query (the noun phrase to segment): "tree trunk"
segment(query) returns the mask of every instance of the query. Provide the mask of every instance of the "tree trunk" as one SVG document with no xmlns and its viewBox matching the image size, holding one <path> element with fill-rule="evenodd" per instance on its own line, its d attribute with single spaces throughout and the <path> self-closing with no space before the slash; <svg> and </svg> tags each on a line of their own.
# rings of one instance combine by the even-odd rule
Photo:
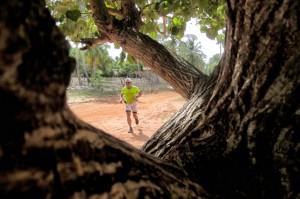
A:
<svg viewBox="0 0 300 199">
<path fill-rule="evenodd" d="M 80 88 L 82 85 L 81 78 L 80 69 L 80 65 L 77 61 L 75 68 L 76 74 Z"/>
<path fill-rule="evenodd" d="M 97 198 L 180 198 L 187 197 L 191 198 L 206 197 L 205 191 L 197 184 L 189 180 L 184 172 L 175 167 L 143 153 L 112 137 L 100 130 L 95 129 L 79 120 L 71 113 L 66 104 L 65 91 L 70 79 L 70 75 L 75 66 L 74 60 L 69 57 L 67 41 L 55 26 L 55 21 L 51 18 L 42 1 L 26 1 L 10 0 L 2 2 L 0 9 L 0 99 L 1 112 L 0 117 L 1 123 L 0 146 L 0 198 Z"/>
<path fill-rule="evenodd" d="M 89 87 L 90 83 L 90 79 L 89 75 L 87 71 L 86 63 L 83 63 L 82 67 L 83 65 L 83 68 L 84 74 L 86 78 L 87 84 Z"/>
<path fill-rule="evenodd" d="M 175 89 L 189 100 L 167 123 L 162 126 L 143 148 L 144 151 L 167 161 L 172 161 L 184 169 L 190 177 L 201 184 L 214 195 L 229 198 L 243 197 L 256 198 L 291 198 L 300 197 L 300 191 L 297 186 L 300 182 L 299 136 L 300 68 L 299 40 L 300 2 L 291 0 L 277 1 L 253 1 L 249 0 L 237 1 L 227 1 L 228 9 L 228 17 L 225 50 L 222 60 L 217 68 L 209 79 L 190 71 L 190 65 L 186 65 L 167 61 L 171 57 L 164 48 L 148 37 L 127 28 L 115 26 L 111 17 L 105 14 L 105 6 L 101 4 L 101 0 L 92 0 L 94 18 L 99 29 L 113 42 L 122 46 L 124 50 L 133 55 L 171 84 Z M 179 76 L 177 84 L 172 81 Z M 157 54 L 161 55 L 166 59 L 161 59 Z M 187 96 L 181 93 L 188 91 Z M 192 77 L 192 81 L 188 81 L 188 77 Z"/>
<path fill-rule="evenodd" d="M 258 198 L 300 198 L 300 175 L 299 171 L 300 163 L 299 133 L 300 125 L 299 109 L 300 105 L 300 44 L 299 1 L 263 1 L 230 1 L 228 5 L 229 19 L 227 25 L 225 52 L 221 62 L 217 80 L 213 90 L 208 100 L 203 100 L 201 96 L 193 98 L 154 135 L 143 148 L 147 152 L 167 161 L 173 161 L 184 168 L 192 178 L 202 184 L 210 193 L 231 198 L 241 197 Z"/>
<path fill-rule="evenodd" d="M 77 61 L 76 62 L 75 71 L 78 81 L 79 86 L 81 87 L 82 85 L 80 70 L 80 55 L 79 51 L 76 51 L 75 57 L 76 55 L 76 60 L 79 60 Z M 78 48 L 77 44 L 76 47 L 77 48 Z"/>
<path fill-rule="evenodd" d="M 82 54 L 80 54 L 80 59 L 79 57 L 80 63 L 78 64 L 82 65 L 83 73 L 86 80 L 86 85 L 88 86 L 90 85 L 90 81 L 88 71 L 85 60 L 84 59 Z"/>
<path fill-rule="evenodd" d="M 76 69 L 75 67 L 76 73 L 76 74 L 78 81 L 79 86 L 81 87 L 82 85 L 80 74 L 80 71 L 79 66 L 80 65 L 76 64 Z"/>
</svg>

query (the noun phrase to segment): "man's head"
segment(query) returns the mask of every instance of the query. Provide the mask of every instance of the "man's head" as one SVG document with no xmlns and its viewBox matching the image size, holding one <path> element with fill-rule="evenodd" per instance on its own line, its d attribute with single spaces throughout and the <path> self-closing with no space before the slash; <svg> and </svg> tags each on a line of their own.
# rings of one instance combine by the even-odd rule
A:
<svg viewBox="0 0 300 199">
<path fill-rule="evenodd" d="M 132 80 L 130 78 L 126 78 L 125 81 L 125 83 L 127 88 L 131 88 L 132 84 Z"/>
</svg>

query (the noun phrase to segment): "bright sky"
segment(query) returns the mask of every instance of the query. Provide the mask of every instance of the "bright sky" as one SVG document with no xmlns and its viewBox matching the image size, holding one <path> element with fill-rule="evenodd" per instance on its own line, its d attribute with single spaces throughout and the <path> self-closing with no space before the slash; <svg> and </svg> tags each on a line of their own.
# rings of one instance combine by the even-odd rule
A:
<svg viewBox="0 0 300 199">
<path fill-rule="evenodd" d="M 201 45 L 202 52 L 206 55 L 206 57 L 205 61 L 208 62 L 209 58 L 218 53 L 220 53 L 220 47 L 217 43 L 216 40 L 212 40 L 207 37 L 205 33 L 201 33 L 200 30 L 200 26 L 197 24 L 196 19 L 191 19 L 187 24 L 186 30 L 185 31 L 185 35 L 189 34 L 193 34 L 197 36 L 198 37 L 198 41 L 200 41 Z M 121 49 L 116 49 L 113 44 L 109 44 L 110 48 L 111 49 L 108 49 L 110 56 L 114 58 L 120 55 L 121 51 Z"/>
</svg>

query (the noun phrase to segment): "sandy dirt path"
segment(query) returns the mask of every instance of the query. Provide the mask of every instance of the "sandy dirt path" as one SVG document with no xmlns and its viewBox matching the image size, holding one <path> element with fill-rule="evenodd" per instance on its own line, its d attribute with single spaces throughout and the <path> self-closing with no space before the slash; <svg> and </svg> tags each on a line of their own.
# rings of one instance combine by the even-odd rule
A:
<svg viewBox="0 0 300 199">
<path fill-rule="evenodd" d="M 98 101 L 81 103 L 70 103 L 69 105 L 72 111 L 82 120 L 96 127 L 101 129 L 114 136 L 138 148 L 139 148 L 152 136 L 154 132 L 178 110 L 184 104 L 184 99 L 175 92 L 167 91 L 162 92 L 147 94 L 141 97 L 138 103 L 138 113 L 140 120 L 140 125 L 133 125 L 134 133 L 128 133 L 128 126 L 126 120 L 125 108 L 124 104 L 120 104 L 117 96 L 113 97 L 101 98 Z"/>
</svg>

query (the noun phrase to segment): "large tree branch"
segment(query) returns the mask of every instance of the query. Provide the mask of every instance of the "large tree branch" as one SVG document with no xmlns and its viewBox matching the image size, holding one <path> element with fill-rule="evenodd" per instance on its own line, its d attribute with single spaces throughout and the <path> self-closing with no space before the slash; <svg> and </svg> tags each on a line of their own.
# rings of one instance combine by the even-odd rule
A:
<svg viewBox="0 0 300 199">
<path fill-rule="evenodd" d="M 179 57 L 175 55 L 170 53 L 165 47 L 144 34 L 138 32 L 134 29 L 131 29 L 125 26 L 121 30 L 119 26 L 113 26 L 113 23 L 107 24 L 103 21 L 99 21 L 101 18 L 101 13 L 98 13 L 100 9 L 102 10 L 107 8 L 96 8 L 92 10 L 95 21 L 98 28 L 105 33 L 108 38 L 113 42 L 121 46 L 123 50 L 132 55 L 139 60 L 146 66 L 150 67 L 153 71 L 164 79 L 171 84 L 175 90 L 185 98 L 190 98 L 194 93 L 196 88 L 202 87 L 206 84 L 207 76 L 201 72 L 196 67 Z M 94 3 L 95 7 L 98 7 L 102 4 L 96 4 Z M 95 0 L 90 1 L 95 3 Z"/>
<path fill-rule="evenodd" d="M 206 84 L 207 76 L 202 73 L 195 67 L 183 59 L 173 54 L 169 51 L 162 45 L 158 43 L 149 37 L 143 34 L 132 31 L 124 31 L 120 34 L 114 34 L 110 35 L 111 40 L 115 42 L 121 46 L 123 50 L 132 55 L 139 60 L 146 66 L 150 67 L 153 71 L 164 79 L 172 85 L 175 90 L 185 98 L 190 98 L 193 94 L 195 90 L 196 85 L 201 84 L 201 83 Z"/>
</svg>

